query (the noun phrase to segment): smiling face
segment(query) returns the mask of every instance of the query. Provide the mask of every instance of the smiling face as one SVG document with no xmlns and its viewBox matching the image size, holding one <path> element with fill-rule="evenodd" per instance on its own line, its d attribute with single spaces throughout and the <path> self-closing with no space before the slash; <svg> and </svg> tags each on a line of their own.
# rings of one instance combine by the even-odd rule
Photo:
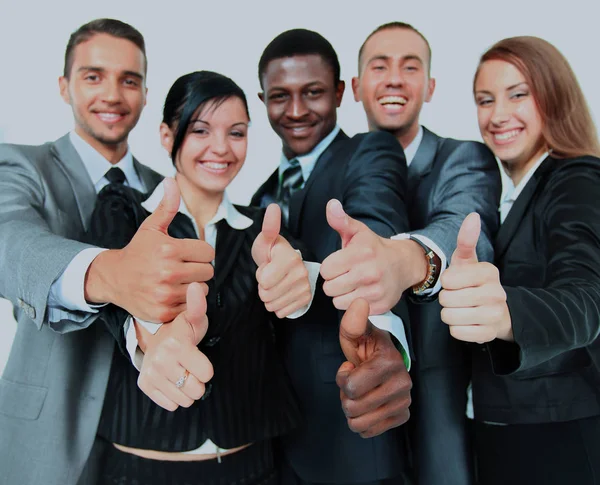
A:
<svg viewBox="0 0 600 485">
<path fill-rule="evenodd" d="M 211 100 L 199 109 L 192 118 L 183 142 L 176 156 L 175 165 L 178 172 L 177 179 L 180 184 L 191 184 L 198 190 L 210 195 L 221 194 L 235 177 L 243 166 L 246 156 L 249 118 L 243 101 L 237 97 L 231 97 L 217 105 Z M 173 146 L 174 132 L 164 122 L 161 126 L 161 143 L 170 154 Z"/>
<path fill-rule="evenodd" d="M 427 44 L 419 34 L 409 29 L 399 28 L 383 29 L 372 36 L 364 46 L 360 61 L 360 76 L 353 78 L 352 83 L 355 100 L 363 103 L 370 130 L 383 130 L 393 132 L 405 148 L 412 141 L 418 132 L 419 116 L 423 103 L 431 100 L 435 86 L 435 80 L 428 77 L 429 51 Z"/>
<path fill-rule="evenodd" d="M 490 60 L 483 63 L 478 72 L 475 84 L 475 99 L 477 106 L 479 128 L 483 139 L 487 145 L 506 167 L 515 184 L 539 158 L 546 149 L 542 131 L 542 120 L 530 87 L 521 71 L 512 64 L 501 60 Z"/>
<path fill-rule="evenodd" d="M 264 90 L 259 96 L 266 106 L 270 125 L 282 140 L 284 154 L 289 159 L 295 156 L 307 154 L 334 129 L 337 118 L 336 110 L 340 106 L 345 85 L 341 80 L 336 85 L 332 68 L 320 55 L 311 54 L 275 59 L 269 63 L 262 78 Z"/>
<path fill-rule="evenodd" d="M 75 120 L 75 132 L 110 161 L 117 162 L 127 150 L 127 137 L 138 121 L 146 102 L 145 69 L 144 53 L 131 41 L 106 34 L 96 34 L 86 41 L 76 46 L 73 53 L 73 61 L 69 77 L 60 77 L 59 82 L 62 97 L 72 108 Z"/>
</svg>

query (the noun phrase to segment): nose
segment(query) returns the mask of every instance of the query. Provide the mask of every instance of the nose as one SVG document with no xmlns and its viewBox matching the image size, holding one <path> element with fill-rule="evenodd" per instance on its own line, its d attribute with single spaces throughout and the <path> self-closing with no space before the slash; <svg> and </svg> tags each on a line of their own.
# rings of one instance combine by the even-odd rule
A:
<svg viewBox="0 0 600 485">
<path fill-rule="evenodd" d="M 116 104 L 122 102 L 122 87 L 119 80 L 115 79 L 108 79 L 104 84 L 103 96 L 103 100 L 108 103 L 112 104 Z"/>
<path fill-rule="evenodd" d="M 211 149 L 214 154 L 218 156 L 223 157 L 228 153 L 229 149 L 229 144 L 226 135 L 218 133 L 214 135 L 211 141 Z"/>
<path fill-rule="evenodd" d="M 293 97 L 286 113 L 288 117 L 295 120 L 300 119 L 306 116 L 309 112 L 307 107 L 305 101 L 301 95 L 297 95 Z"/>
<path fill-rule="evenodd" d="M 388 87 L 401 87 L 404 83 L 404 78 L 402 70 L 399 66 L 391 66 L 387 73 L 387 78 L 386 80 Z"/>
<path fill-rule="evenodd" d="M 502 100 L 497 100 L 494 104 L 492 114 L 490 119 L 493 124 L 497 126 L 501 126 L 509 121 L 511 114 L 510 104 Z"/>
</svg>

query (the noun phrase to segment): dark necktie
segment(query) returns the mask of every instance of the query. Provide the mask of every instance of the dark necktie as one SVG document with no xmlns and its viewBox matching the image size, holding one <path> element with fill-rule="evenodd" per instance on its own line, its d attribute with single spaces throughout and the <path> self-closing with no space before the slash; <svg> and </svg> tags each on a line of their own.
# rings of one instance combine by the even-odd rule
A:
<svg viewBox="0 0 600 485">
<path fill-rule="evenodd" d="M 106 172 L 105 177 L 111 184 L 122 184 L 126 181 L 126 177 L 124 173 L 120 168 L 116 167 L 112 167 Z"/>
<path fill-rule="evenodd" d="M 284 223 L 287 227 L 289 220 L 289 205 L 291 196 L 297 191 L 301 189 L 304 181 L 300 164 L 298 160 L 295 158 L 289 162 L 290 166 L 286 168 L 281 177 L 278 194 L 277 201 L 281 208 Z"/>
</svg>

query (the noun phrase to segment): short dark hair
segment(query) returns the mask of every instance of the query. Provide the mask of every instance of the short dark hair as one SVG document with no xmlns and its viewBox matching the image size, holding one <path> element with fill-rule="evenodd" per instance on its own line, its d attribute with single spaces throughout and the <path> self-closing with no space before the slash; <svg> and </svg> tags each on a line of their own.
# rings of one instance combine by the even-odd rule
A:
<svg viewBox="0 0 600 485">
<path fill-rule="evenodd" d="M 414 27 L 410 24 L 398 21 L 393 21 L 388 23 L 381 25 L 371 32 L 360 47 L 358 57 L 358 72 L 360 76 L 360 74 L 362 57 L 364 49 L 368 41 L 376 34 L 380 32 L 385 30 L 398 29 L 408 30 L 412 31 L 417 34 L 422 38 L 426 45 L 428 50 L 428 73 L 430 76 L 431 70 L 431 63 L 432 53 L 430 45 L 428 41 L 424 35 Z"/>
<path fill-rule="evenodd" d="M 337 54 L 330 42 L 321 35 L 319 33 L 305 29 L 293 29 L 281 33 L 270 42 L 263 52 L 260 59 L 258 67 L 258 75 L 261 88 L 263 87 L 263 83 L 262 78 L 270 62 L 277 59 L 302 55 L 309 55 L 313 54 L 321 56 L 326 63 L 331 67 L 334 77 L 334 83 L 337 84 L 340 80 L 340 65 Z"/>
<path fill-rule="evenodd" d="M 238 97 L 243 103 L 250 119 L 247 101 L 244 91 L 231 79 L 221 74 L 210 71 L 197 71 L 182 76 L 177 79 L 168 92 L 163 109 L 163 122 L 176 131 L 171 152 L 171 157 L 174 164 L 179 150 L 184 140 L 193 116 L 198 110 L 211 103 L 213 109 L 218 108 L 223 102 L 232 97 Z"/>
<path fill-rule="evenodd" d="M 75 48 L 80 44 L 87 41 L 97 34 L 107 34 L 111 36 L 128 40 L 135 44 L 142 52 L 144 56 L 145 66 L 147 72 L 147 61 L 144 38 L 138 30 L 128 24 L 118 20 L 107 18 L 102 18 L 93 20 L 83 25 L 71 34 L 65 52 L 64 77 L 69 78 L 73 62 L 73 53 Z"/>
</svg>

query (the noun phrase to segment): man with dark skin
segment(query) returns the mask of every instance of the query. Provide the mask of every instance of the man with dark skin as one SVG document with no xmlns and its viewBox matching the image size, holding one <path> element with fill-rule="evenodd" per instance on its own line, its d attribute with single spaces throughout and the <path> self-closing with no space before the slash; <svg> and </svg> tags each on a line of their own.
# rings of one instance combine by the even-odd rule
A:
<svg viewBox="0 0 600 485">
<path fill-rule="evenodd" d="M 280 204 L 288 229 L 311 251 L 315 261 L 320 262 L 346 244 L 343 228 L 344 220 L 339 218 L 341 202 L 347 212 L 370 227 L 377 234 L 387 237 L 406 231 L 408 227 L 405 203 L 406 169 L 402 149 L 394 137 L 387 133 L 360 134 L 350 138 L 337 127 L 337 112 L 346 86 L 339 76 L 339 61 L 330 43 L 317 33 L 301 29 L 283 32 L 266 47 L 259 64 L 260 99 L 264 102 L 271 126 L 282 140 L 281 165 L 254 195 L 253 204 L 264 206 L 274 201 Z M 300 400 L 306 423 L 282 441 L 285 460 L 283 481 L 287 484 L 402 484 L 406 464 L 403 431 L 394 428 L 408 421 L 411 383 L 404 360 L 388 331 L 405 341 L 402 321 L 390 314 L 370 318 L 374 325 L 367 321 L 368 309 L 363 301 L 348 317 L 363 331 L 338 331 L 340 315 L 330 299 L 318 290 L 310 310 L 304 317 L 281 327 L 280 339 L 288 370 Z M 340 229 L 339 233 L 328 225 L 326 206 L 332 196 L 340 201 L 331 203 L 329 221 Z"/>
</svg>

